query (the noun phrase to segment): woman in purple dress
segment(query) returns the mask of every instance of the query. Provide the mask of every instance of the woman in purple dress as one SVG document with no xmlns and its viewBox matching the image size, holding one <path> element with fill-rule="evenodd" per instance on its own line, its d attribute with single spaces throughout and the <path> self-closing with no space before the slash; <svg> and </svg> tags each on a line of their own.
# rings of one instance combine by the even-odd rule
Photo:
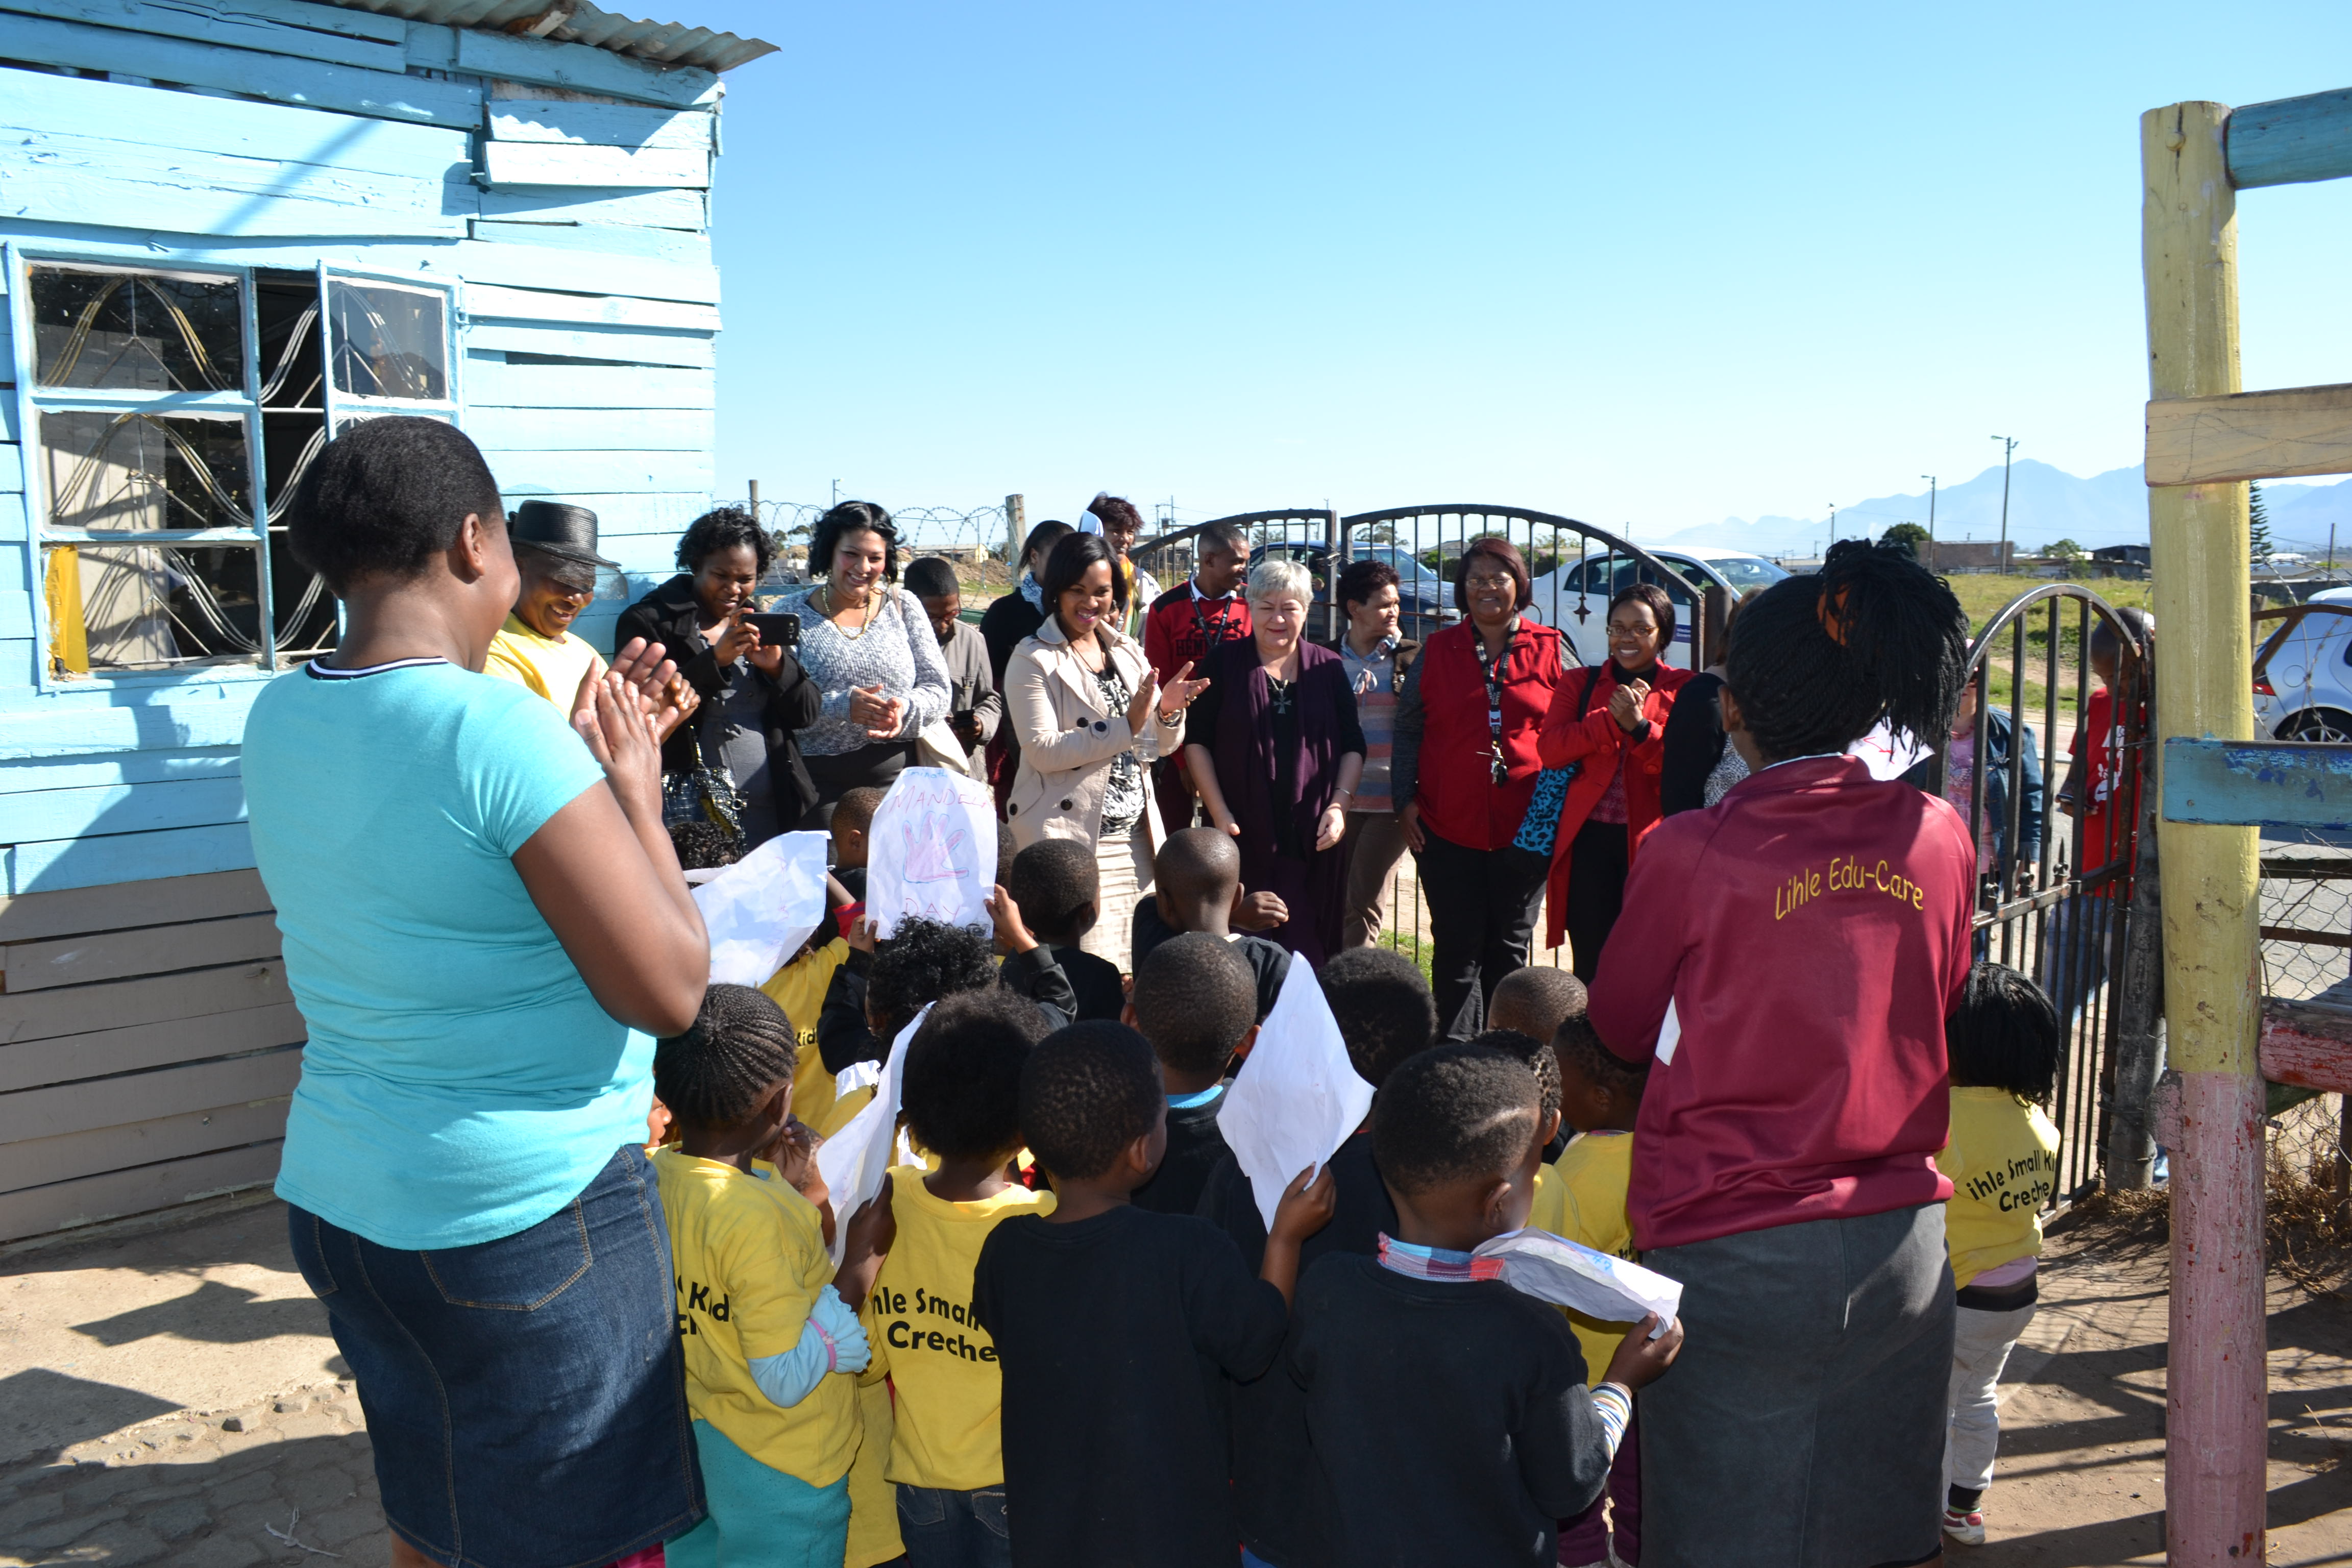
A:
<svg viewBox="0 0 2352 1568">
<path fill-rule="evenodd" d="M 1210 687 L 1194 703 L 1184 750 L 1212 824 L 1238 841 L 1244 888 L 1278 896 L 1289 912 L 1285 924 L 1263 933 L 1317 966 L 1343 946 L 1347 866 L 1341 840 L 1365 760 L 1366 745 L 1345 668 L 1337 654 L 1302 639 L 1313 588 L 1307 568 L 1293 561 L 1270 557 L 1251 569 L 1247 590 L 1254 636 L 1221 647 L 1209 668 Z"/>
</svg>

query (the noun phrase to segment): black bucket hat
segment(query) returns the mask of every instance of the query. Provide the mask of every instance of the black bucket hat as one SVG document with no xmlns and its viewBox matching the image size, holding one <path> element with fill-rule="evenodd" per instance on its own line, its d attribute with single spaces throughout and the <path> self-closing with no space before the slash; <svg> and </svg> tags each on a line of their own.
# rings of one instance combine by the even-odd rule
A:
<svg viewBox="0 0 2352 1568">
<path fill-rule="evenodd" d="M 510 543 L 530 546 L 553 557 L 618 573 L 618 563 L 597 553 L 598 519 L 594 510 L 568 503 L 535 499 L 523 501 L 508 517 Z"/>
</svg>

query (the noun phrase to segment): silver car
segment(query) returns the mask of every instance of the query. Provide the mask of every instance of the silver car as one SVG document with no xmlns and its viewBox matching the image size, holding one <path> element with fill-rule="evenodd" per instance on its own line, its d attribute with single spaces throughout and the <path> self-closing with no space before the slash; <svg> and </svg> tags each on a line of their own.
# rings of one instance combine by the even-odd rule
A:
<svg viewBox="0 0 2352 1568">
<path fill-rule="evenodd" d="M 2352 743 L 2352 588 L 2336 588 L 2313 595 L 2303 616 L 2285 617 L 2287 624 L 2258 623 L 2253 704 L 2259 731 L 2273 739 Z"/>
</svg>

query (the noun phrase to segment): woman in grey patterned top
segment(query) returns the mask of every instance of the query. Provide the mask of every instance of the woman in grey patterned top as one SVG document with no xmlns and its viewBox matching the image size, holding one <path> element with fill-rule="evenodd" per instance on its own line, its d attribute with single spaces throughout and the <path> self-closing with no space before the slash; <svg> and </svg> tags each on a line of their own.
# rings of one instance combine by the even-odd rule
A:
<svg viewBox="0 0 2352 1568">
<path fill-rule="evenodd" d="M 948 711 L 951 683 L 938 643 L 915 596 L 897 585 L 898 541 L 889 515 L 873 502 L 851 501 L 833 507 L 814 525 L 809 547 L 810 574 L 824 579 L 801 599 L 777 605 L 803 617 L 798 660 L 821 692 L 820 717 L 799 732 L 800 748 L 817 793 L 818 805 L 799 826 L 805 829 L 828 827 L 833 806 L 848 789 L 869 785 L 885 788 L 915 758 L 917 735 Z"/>
</svg>

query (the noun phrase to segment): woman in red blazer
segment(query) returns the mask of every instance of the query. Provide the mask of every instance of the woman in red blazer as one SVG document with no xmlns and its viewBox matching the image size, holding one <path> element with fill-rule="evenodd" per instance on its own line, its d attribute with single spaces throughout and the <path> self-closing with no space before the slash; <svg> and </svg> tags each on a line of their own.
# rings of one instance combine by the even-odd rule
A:
<svg viewBox="0 0 2352 1568">
<path fill-rule="evenodd" d="M 1606 619 L 1609 661 L 1562 679 L 1554 689 L 1539 738 L 1539 759 L 1546 768 L 1580 767 L 1563 802 L 1549 881 L 1547 944 L 1557 948 L 1565 933 L 1571 943 L 1571 967 L 1588 984 L 1596 973 L 1601 952 L 1621 910 L 1624 882 L 1641 839 L 1661 818 L 1660 788 L 1664 728 L 1676 692 L 1694 672 L 1664 666 L 1658 656 L 1672 645 L 1676 616 L 1664 589 L 1644 582 L 1621 588 L 1612 599 Z"/>
</svg>

